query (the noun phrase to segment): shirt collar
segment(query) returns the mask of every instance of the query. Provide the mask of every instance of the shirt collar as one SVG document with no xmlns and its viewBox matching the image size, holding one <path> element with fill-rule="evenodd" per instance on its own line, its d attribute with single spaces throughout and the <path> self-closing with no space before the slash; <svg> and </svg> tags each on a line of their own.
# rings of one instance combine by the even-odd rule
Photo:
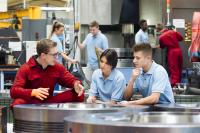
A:
<svg viewBox="0 0 200 133">
<path fill-rule="evenodd" d="M 35 55 L 31 57 L 27 63 L 30 67 L 34 67 L 40 64 L 36 61 L 36 60 L 38 56 L 36 55 Z"/>
<path fill-rule="evenodd" d="M 114 76 L 115 71 L 114 73 L 115 69 L 114 68 L 111 72 L 111 74 L 109 76 L 106 80 L 112 80 L 110 81 L 114 80 L 115 74 Z M 102 75 L 102 71 L 100 71 L 100 78 L 104 80 L 103 73 Z"/>
<path fill-rule="evenodd" d="M 95 38 L 98 37 L 101 33 L 100 29 L 95 36 L 91 34 L 92 36 L 93 37 Z"/>
<path fill-rule="evenodd" d="M 144 32 L 141 28 L 140 31 L 141 32 L 146 34 L 147 32 L 148 31 Z"/>
<path fill-rule="evenodd" d="M 154 71 L 156 64 L 152 59 L 152 63 L 150 69 L 149 68 L 148 72 L 145 73 L 147 74 L 151 74 L 152 75 Z"/>
<path fill-rule="evenodd" d="M 43 69 L 42 65 L 40 65 L 36 59 L 37 59 L 38 55 L 35 55 L 33 56 L 29 59 L 28 64 L 31 68 L 36 67 L 41 67 Z M 49 67 L 48 65 L 47 67 Z"/>
</svg>

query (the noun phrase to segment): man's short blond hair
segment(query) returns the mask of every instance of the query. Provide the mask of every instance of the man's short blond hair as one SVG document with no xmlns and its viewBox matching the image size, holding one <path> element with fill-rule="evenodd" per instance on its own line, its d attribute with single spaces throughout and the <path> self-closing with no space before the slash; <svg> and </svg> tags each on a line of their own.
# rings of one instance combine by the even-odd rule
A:
<svg viewBox="0 0 200 133">
<path fill-rule="evenodd" d="M 89 26 L 90 27 L 95 27 L 99 28 L 99 23 L 96 21 L 92 21 Z"/>
<path fill-rule="evenodd" d="M 140 52 L 140 51 L 144 53 L 146 55 L 151 55 L 152 57 L 152 48 L 150 44 L 146 43 L 141 43 L 143 44 L 136 44 L 133 48 L 133 52 Z"/>
</svg>

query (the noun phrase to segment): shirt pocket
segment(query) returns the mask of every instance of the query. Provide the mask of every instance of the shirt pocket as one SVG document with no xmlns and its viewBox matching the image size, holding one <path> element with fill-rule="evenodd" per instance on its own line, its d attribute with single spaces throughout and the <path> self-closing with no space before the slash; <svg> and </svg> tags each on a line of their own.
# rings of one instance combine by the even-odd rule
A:
<svg viewBox="0 0 200 133">
<path fill-rule="evenodd" d="M 35 89 L 41 87 L 42 83 L 42 80 L 40 75 L 38 74 L 33 74 L 33 73 L 29 75 L 28 78 L 28 88 Z"/>
<path fill-rule="evenodd" d="M 28 80 L 32 82 L 37 82 L 41 80 L 41 75 L 37 74 L 34 73 L 33 75 L 33 73 L 28 76 Z"/>
<path fill-rule="evenodd" d="M 58 73 L 54 72 L 55 73 L 49 73 L 48 76 L 48 82 L 57 83 L 59 80 L 60 75 Z"/>
</svg>

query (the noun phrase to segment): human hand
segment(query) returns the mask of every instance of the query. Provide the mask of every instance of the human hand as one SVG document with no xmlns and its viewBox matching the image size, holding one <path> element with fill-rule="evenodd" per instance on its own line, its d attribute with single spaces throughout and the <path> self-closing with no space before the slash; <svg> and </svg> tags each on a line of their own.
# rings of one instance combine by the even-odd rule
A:
<svg viewBox="0 0 200 133">
<path fill-rule="evenodd" d="M 103 51 L 103 49 L 96 47 L 95 48 L 98 52 L 100 55 Z"/>
<path fill-rule="evenodd" d="M 120 101 L 122 102 L 118 102 L 117 104 L 122 106 L 126 106 L 130 105 L 129 101 Z"/>
<path fill-rule="evenodd" d="M 42 100 L 46 99 L 49 95 L 49 91 L 48 93 L 49 88 L 39 88 L 37 89 L 33 89 L 31 93 L 31 96 L 35 97 L 41 100 Z"/>
<path fill-rule="evenodd" d="M 135 80 L 140 74 L 142 70 L 142 68 L 136 68 L 132 70 L 132 79 Z"/>
<path fill-rule="evenodd" d="M 155 45 L 151 47 L 154 49 L 160 48 L 160 45 Z"/>
<path fill-rule="evenodd" d="M 70 62 L 74 64 L 76 64 L 78 61 L 76 59 L 72 59 Z"/>
<path fill-rule="evenodd" d="M 87 103 L 95 103 L 96 101 L 96 97 L 94 96 L 89 96 L 88 100 L 87 98 Z"/>
<path fill-rule="evenodd" d="M 81 96 L 84 92 L 84 88 L 80 83 L 80 81 L 76 81 L 74 85 L 75 92 L 79 95 L 77 96 Z"/>
</svg>

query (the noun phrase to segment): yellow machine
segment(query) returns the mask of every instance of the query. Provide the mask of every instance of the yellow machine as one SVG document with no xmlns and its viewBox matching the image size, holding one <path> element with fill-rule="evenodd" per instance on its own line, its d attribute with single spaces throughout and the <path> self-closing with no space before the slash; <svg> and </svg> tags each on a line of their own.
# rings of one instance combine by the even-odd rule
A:
<svg viewBox="0 0 200 133">
<path fill-rule="evenodd" d="M 22 29 L 22 20 L 23 18 L 34 19 L 40 19 L 41 17 L 41 11 L 40 7 L 35 6 L 31 6 L 33 7 L 30 7 L 26 9 L 17 10 L 13 11 L 4 12 L 0 12 L 0 28 L 7 28 L 11 27 L 15 29 L 18 28 L 19 30 Z"/>
</svg>

